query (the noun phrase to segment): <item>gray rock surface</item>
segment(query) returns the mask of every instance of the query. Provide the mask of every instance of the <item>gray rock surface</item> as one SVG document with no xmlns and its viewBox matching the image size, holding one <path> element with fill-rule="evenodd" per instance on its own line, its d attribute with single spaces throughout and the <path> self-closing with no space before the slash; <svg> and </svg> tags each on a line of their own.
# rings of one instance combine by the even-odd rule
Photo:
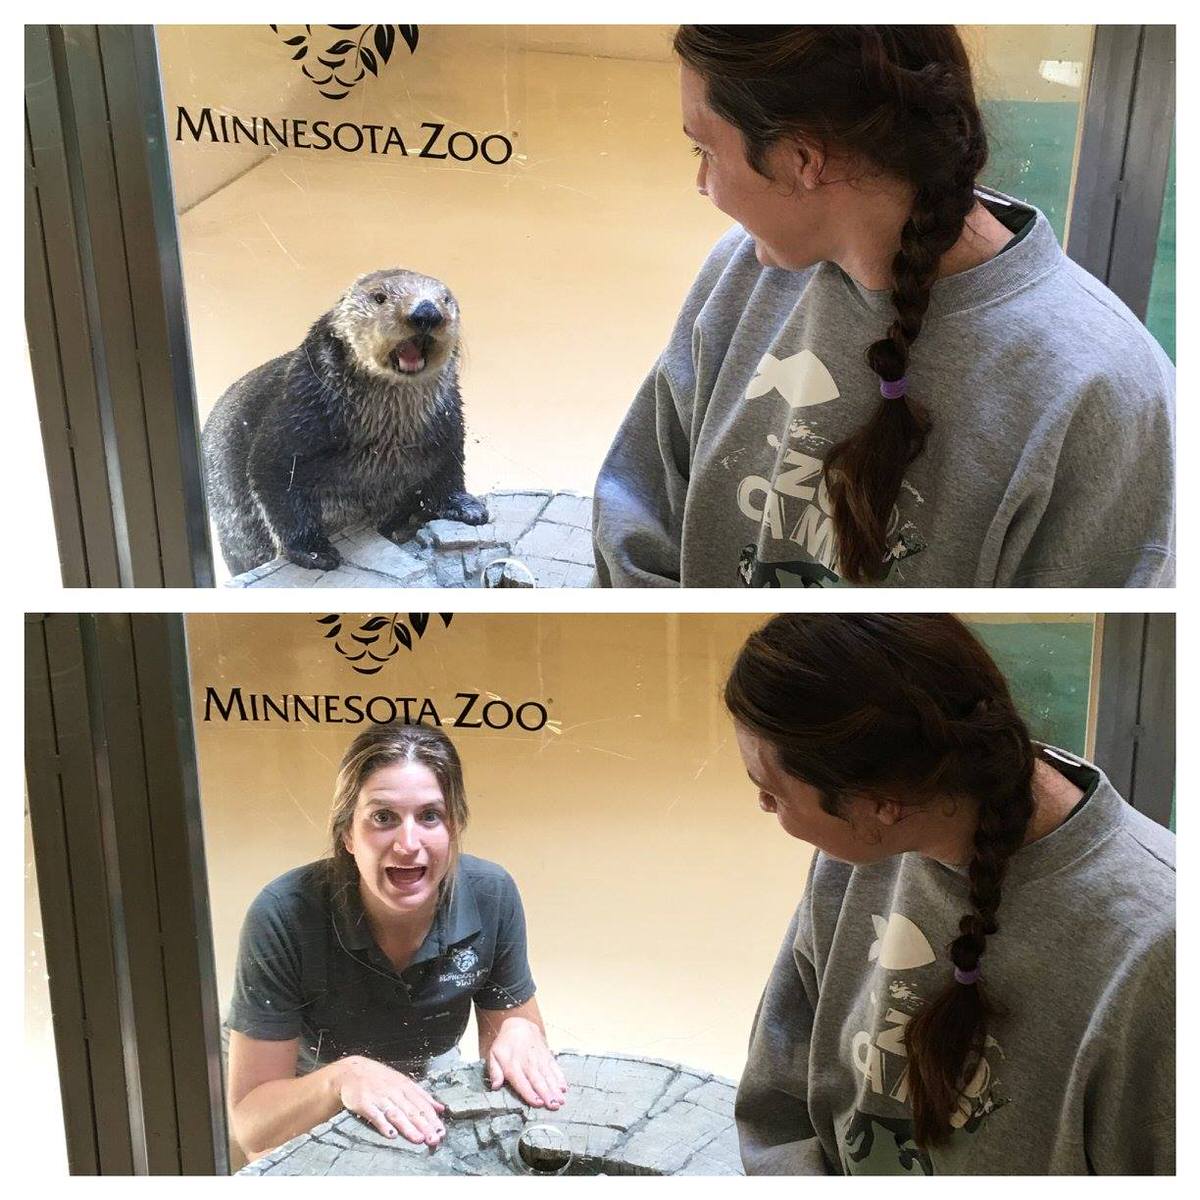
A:
<svg viewBox="0 0 1200 1200">
<path fill-rule="evenodd" d="M 484 498 L 492 520 L 483 527 L 436 519 L 413 530 L 409 538 L 398 546 L 381 535 L 364 521 L 348 527 L 330 539 L 344 560 L 334 571 L 322 572 L 301 568 L 280 557 L 229 580 L 225 586 L 240 588 L 285 587 L 588 587 L 591 581 L 593 562 L 590 526 L 592 498 L 565 492 L 535 491 L 497 491 Z"/>
<path fill-rule="evenodd" d="M 433 1076 L 425 1085 L 445 1106 L 446 1138 L 436 1150 L 383 1136 L 346 1110 L 242 1169 L 244 1175 L 502 1175 L 523 1174 L 742 1175 L 733 1118 L 734 1086 L 731 1081 L 670 1062 L 633 1057 L 562 1052 L 556 1057 L 568 1080 L 568 1099 L 554 1114 L 525 1104 L 509 1090 L 488 1091 L 481 1064 L 473 1063 Z"/>
</svg>

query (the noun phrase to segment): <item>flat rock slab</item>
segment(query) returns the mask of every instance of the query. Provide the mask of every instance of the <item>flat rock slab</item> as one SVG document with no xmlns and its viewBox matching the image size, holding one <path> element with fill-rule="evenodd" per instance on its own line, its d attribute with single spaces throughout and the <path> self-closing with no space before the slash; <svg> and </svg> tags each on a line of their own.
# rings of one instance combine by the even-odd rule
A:
<svg viewBox="0 0 1200 1200">
<path fill-rule="evenodd" d="M 331 538 L 343 561 L 336 569 L 326 572 L 307 570 L 280 557 L 229 580 L 225 586 L 238 588 L 317 587 L 588 587 L 592 579 L 591 498 L 570 492 L 532 491 L 495 491 L 484 498 L 491 520 L 480 527 L 439 519 L 413 529 L 408 539 L 397 545 L 365 522 L 355 523 Z"/>
<path fill-rule="evenodd" d="M 436 1150 L 383 1136 L 346 1110 L 239 1171 L 243 1175 L 491 1175 L 538 1174 L 605 1175 L 742 1175 L 733 1115 L 735 1087 L 731 1081 L 672 1062 L 634 1057 L 563 1052 L 556 1057 L 568 1080 L 568 1099 L 556 1113 L 527 1106 L 507 1088 L 492 1092 L 485 1085 L 482 1063 L 469 1064 L 432 1076 L 425 1085 L 445 1106 L 446 1138 Z"/>
</svg>

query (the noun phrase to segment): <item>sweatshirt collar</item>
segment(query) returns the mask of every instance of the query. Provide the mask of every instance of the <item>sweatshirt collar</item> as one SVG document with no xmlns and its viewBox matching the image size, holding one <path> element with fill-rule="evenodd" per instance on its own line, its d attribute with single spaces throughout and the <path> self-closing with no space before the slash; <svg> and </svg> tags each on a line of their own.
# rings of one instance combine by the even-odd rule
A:
<svg viewBox="0 0 1200 1200">
<path fill-rule="evenodd" d="M 1036 281 L 1059 267 L 1065 258 L 1050 223 L 1041 211 L 1019 200 L 985 188 L 977 188 L 978 195 L 992 214 L 1016 234 L 1031 217 L 1035 221 L 1028 234 L 991 259 L 971 269 L 937 280 L 931 290 L 929 317 L 948 315 L 1001 299 Z M 867 308 L 884 315 L 895 315 L 890 290 L 872 290 L 864 287 L 834 264 L 826 262 L 820 269 L 836 273 Z"/>
<path fill-rule="evenodd" d="M 1094 788 L 1089 799 L 1078 812 L 1043 837 L 1017 851 L 1008 864 L 1006 879 L 1012 882 L 1029 881 L 1051 873 L 1089 852 L 1102 841 L 1115 834 L 1123 823 L 1125 803 L 1102 771 L 1093 764 L 1057 747 L 1042 746 L 1042 756 L 1071 781 L 1086 792 Z"/>
<path fill-rule="evenodd" d="M 1027 882 L 1046 876 L 1088 853 L 1103 841 L 1117 833 L 1124 822 L 1125 802 L 1099 768 L 1083 759 L 1057 747 L 1039 745 L 1040 754 L 1073 783 L 1091 794 L 1086 804 L 1067 820 L 1038 840 L 1021 848 L 1009 859 L 1005 872 L 1005 885 Z M 952 867 L 921 855 L 921 861 L 936 869 L 945 870 L 963 877 L 967 875 L 967 867 Z"/>
</svg>

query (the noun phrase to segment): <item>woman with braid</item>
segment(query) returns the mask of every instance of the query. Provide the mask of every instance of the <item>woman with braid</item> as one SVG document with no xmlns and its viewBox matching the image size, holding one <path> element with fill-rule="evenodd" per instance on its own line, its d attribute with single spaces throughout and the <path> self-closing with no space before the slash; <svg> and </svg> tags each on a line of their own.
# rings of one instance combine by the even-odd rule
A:
<svg viewBox="0 0 1200 1200">
<path fill-rule="evenodd" d="M 677 33 L 684 128 L 699 158 L 698 191 L 740 224 L 717 244 L 691 290 L 668 346 L 634 402 L 598 475 L 593 522 L 598 583 L 607 586 L 822 586 L 840 582 L 897 586 L 1154 586 L 1174 583 L 1174 368 L 1149 333 L 1116 297 L 1064 255 L 1045 216 L 1029 205 L 977 187 L 988 149 L 966 53 L 953 26 L 681 26 Z"/>
<path fill-rule="evenodd" d="M 1059 750 L 1032 742 L 999 671 L 967 627 L 949 615 L 790 615 L 776 617 L 747 639 L 724 687 L 741 754 L 763 810 L 775 814 L 784 832 L 816 845 L 808 883 L 759 1004 L 735 1110 L 747 1173 L 979 1174 L 1166 1173 L 1174 1172 L 1174 836 L 1125 804 L 1099 769 Z"/>
</svg>

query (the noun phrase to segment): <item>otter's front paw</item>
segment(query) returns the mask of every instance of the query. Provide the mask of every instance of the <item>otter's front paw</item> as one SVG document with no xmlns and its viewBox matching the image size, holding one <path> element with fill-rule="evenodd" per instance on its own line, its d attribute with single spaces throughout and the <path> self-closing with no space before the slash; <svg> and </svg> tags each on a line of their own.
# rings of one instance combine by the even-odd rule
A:
<svg viewBox="0 0 1200 1200">
<path fill-rule="evenodd" d="M 288 560 L 303 568 L 322 571 L 329 571 L 338 567 L 342 560 L 338 551 L 327 541 L 303 547 L 284 547 L 283 554 Z"/>
<path fill-rule="evenodd" d="M 486 506 L 482 501 L 466 492 L 459 492 L 451 495 L 436 505 L 434 517 L 460 522 L 469 525 L 482 525 L 487 523 L 489 516 Z"/>
</svg>

